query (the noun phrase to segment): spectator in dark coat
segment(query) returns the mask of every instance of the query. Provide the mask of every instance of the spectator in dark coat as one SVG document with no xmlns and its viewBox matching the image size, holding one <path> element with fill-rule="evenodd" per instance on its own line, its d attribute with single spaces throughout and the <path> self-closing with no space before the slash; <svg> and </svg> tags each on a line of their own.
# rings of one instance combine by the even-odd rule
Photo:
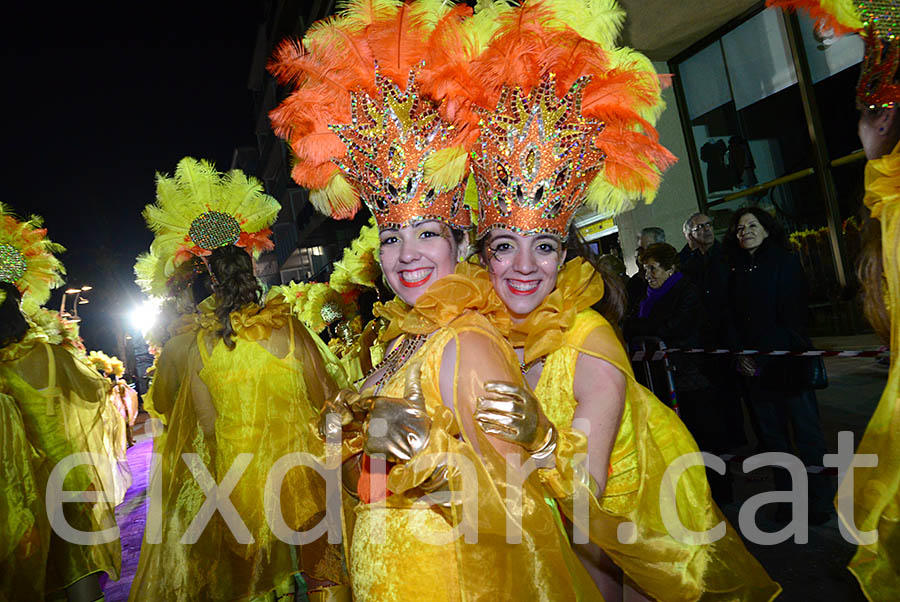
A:
<svg viewBox="0 0 900 602">
<path fill-rule="evenodd" d="M 699 346 L 707 328 L 698 289 L 678 268 L 678 253 L 673 246 L 658 242 L 645 248 L 640 256 L 648 286 L 646 297 L 639 305 L 637 315 L 629 317 L 625 324 L 626 340 L 638 336 L 651 336 L 661 338 L 668 348 L 695 348 Z M 681 418 L 696 440 L 701 450 L 716 453 L 723 453 L 726 442 L 723 436 L 723 418 L 720 411 L 721 404 L 714 388 L 701 369 L 703 356 L 691 354 L 673 354 L 668 360 L 674 371 L 674 380 Z M 730 479 L 708 470 L 713 496 L 719 504 L 731 502 Z"/>
<path fill-rule="evenodd" d="M 725 242 L 731 249 L 729 255 L 734 262 L 730 287 L 730 302 L 737 340 L 742 348 L 762 351 L 783 350 L 803 351 L 812 348 L 807 333 L 807 284 L 799 259 L 789 249 L 785 232 L 772 216 L 755 206 L 737 211 Z M 795 453 L 791 444 L 790 428 L 800 458 L 805 466 L 822 466 L 826 447 L 821 428 L 817 400 L 813 390 L 797 383 L 797 373 L 790 374 L 791 358 L 738 356 L 737 367 L 743 378 L 746 397 L 757 421 L 765 451 Z M 831 510 L 831 482 L 820 474 L 809 474 L 810 523 L 819 524 L 828 520 Z M 775 468 L 775 485 L 778 490 L 791 490 L 791 477 L 785 469 Z M 790 520 L 790 505 L 778 507 L 777 519 Z"/>
<path fill-rule="evenodd" d="M 701 342 L 703 348 L 734 348 L 736 344 L 730 326 L 728 292 L 730 269 L 723 246 L 715 238 L 712 219 L 704 213 L 693 213 L 683 224 L 683 233 L 687 242 L 678 255 L 682 272 L 694 282 L 700 291 L 704 311 L 710 326 L 707 337 Z M 728 435 L 729 449 L 733 451 L 748 443 L 745 433 L 744 415 L 737 389 L 737 376 L 731 368 L 732 362 L 731 357 L 710 355 L 703 358 L 703 368 L 706 375 L 720 391 L 723 412 L 725 419 L 724 427 Z"/>
</svg>

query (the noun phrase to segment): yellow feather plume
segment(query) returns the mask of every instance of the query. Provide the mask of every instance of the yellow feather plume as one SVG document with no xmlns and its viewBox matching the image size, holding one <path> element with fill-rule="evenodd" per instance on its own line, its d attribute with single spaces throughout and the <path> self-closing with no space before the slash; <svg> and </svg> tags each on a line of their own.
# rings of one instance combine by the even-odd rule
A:
<svg viewBox="0 0 900 602">
<path fill-rule="evenodd" d="M 608 49 L 614 46 L 625 20 L 625 11 L 619 7 L 616 0 L 546 0 L 544 4 L 553 10 L 557 19 L 563 24 L 574 30 L 583 37 L 599 44 Z"/>
<path fill-rule="evenodd" d="M 49 299 L 51 289 L 63 284 L 64 266 L 54 255 L 65 250 L 61 245 L 52 242 L 47 238 L 42 218 L 35 216 L 22 220 L 13 214 L 11 208 L 0 202 L 0 276 L 3 280 L 17 287 L 23 298 L 30 297 L 41 305 Z"/>
<path fill-rule="evenodd" d="M 468 170 L 468 154 L 464 147 L 459 146 L 442 149 L 437 151 L 425 160 L 425 176 L 433 187 L 445 190 L 458 186 L 466 177 Z"/>
<path fill-rule="evenodd" d="M 153 246 L 164 266 L 163 271 L 166 278 L 172 274 L 175 267 L 192 254 L 199 255 L 208 254 L 208 249 L 201 249 L 191 237 L 190 230 L 196 219 L 207 212 L 220 212 L 232 217 L 240 227 L 240 238 L 234 244 L 247 247 L 255 254 L 270 246 L 267 229 L 276 219 L 281 206 L 274 198 L 265 194 L 261 182 L 237 170 L 221 175 L 210 162 L 187 157 L 178 162 L 174 177 L 157 174 L 157 197 L 155 203 L 148 205 L 143 214 L 149 227 L 156 235 Z"/>
</svg>

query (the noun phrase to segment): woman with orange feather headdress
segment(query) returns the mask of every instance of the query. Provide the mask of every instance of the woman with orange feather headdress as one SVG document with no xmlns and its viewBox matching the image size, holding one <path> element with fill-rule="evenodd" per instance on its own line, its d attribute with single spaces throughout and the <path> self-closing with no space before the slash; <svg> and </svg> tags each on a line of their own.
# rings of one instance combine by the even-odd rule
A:
<svg viewBox="0 0 900 602">
<path fill-rule="evenodd" d="M 523 600 L 595 600 L 601 598 L 569 546 L 554 509 L 544 503 L 542 486 L 533 473 L 506 478 L 504 454 L 524 460 L 521 449 L 477 430 L 471 415 L 485 380 L 512 380 L 524 384 L 510 348 L 476 308 L 457 306 L 451 293 L 435 300 L 427 291 L 449 278 L 466 251 L 470 216 L 463 199 L 473 133 L 461 120 L 441 119 L 431 98 L 420 93 L 419 79 L 430 67 L 427 52 L 434 49 L 442 32 L 471 21 L 471 9 L 434 0 L 405 3 L 384 0 L 346 3 L 339 16 L 313 25 L 302 45 L 287 42 L 277 52 L 269 70 L 296 89 L 271 115 L 276 131 L 287 139 L 298 159 L 293 171 L 294 180 L 311 189 L 311 202 L 334 217 L 349 217 L 365 202 L 378 223 L 381 270 L 397 298 L 375 309 L 388 323 L 383 335 L 389 353 L 361 385 L 360 392 L 346 391 L 332 401 L 319 421 L 322 436 L 342 435 L 345 485 L 356 497 L 345 497 L 348 561 L 355 600 L 365 601 L 509 599 Z M 494 21 L 484 20 L 487 40 Z M 327 420 L 333 413 L 341 416 L 338 425 Z"/>
<path fill-rule="evenodd" d="M 524 446 L 536 458 L 554 457 L 555 465 L 538 470 L 548 490 L 576 525 L 575 532 L 593 542 L 578 547 L 605 595 L 622 596 L 621 578 L 612 581 L 600 568 L 611 559 L 633 587 L 654 599 L 667 600 L 772 600 L 780 590 L 751 555 L 712 501 L 702 466 L 687 469 L 671 501 L 662 500 L 666 470 L 682 455 L 698 453 L 697 445 L 675 414 L 635 380 L 627 357 L 608 319 L 589 309 L 612 291 L 590 265 L 579 257 L 563 265 L 574 212 L 583 205 L 608 214 L 630 209 L 636 199 L 654 200 L 661 173 L 675 158 L 660 145 L 653 124 L 662 108 L 660 80 L 646 57 L 612 44 L 624 16 L 614 2 L 528 1 L 504 15 L 484 50 L 461 67 L 464 73 L 442 73 L 439 66 L 422 72 L 422 88 L 445 100 L 441 110 L 463 116 L 478 134 L 471 165 L 478 197 L 477 233 L 484 269 L 470 265 L 457 270 L 457 279 L 440 282 L 426 294 L 435 298 L 452 294 L 460 306 L 491 298 L 502 308 L 486 315 L 515 347 L 531 390 L 495 382 L 478 404 L 476 419 L 484 431 Z M 716 541 L 692 540 L 672 531 L 678 524 L 693 531 L 721 530 Z M 572 459 L 586 453 L 590 461 L 588 471 Z M 445 39 L 459 39 L 454 31 L 444 30 Z M 535 434 L 528 440 L 521 438 L 527 427 Z M 573 427 L 579 420 L 588 436 Z"/>
</svg>

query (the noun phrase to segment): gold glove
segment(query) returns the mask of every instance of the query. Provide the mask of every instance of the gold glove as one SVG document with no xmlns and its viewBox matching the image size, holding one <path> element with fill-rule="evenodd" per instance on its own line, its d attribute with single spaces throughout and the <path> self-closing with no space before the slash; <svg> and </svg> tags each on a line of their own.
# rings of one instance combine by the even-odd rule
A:
<svg viewBox="0 0 900 602">
<path fill-rule="evenodd" d="M 340 426 L 342 431 L 361 430 L 365 414 L 364 401 L 356 391 L 344 388 L 340 390 L 333 398 L 326 400 L 319 414 L 317 421 L 317 429 L 320 436 L 325 440 L 331 432 L 336 435 L 340 434 L 333 431 L 338 428 L 335 423 L 326 421 L 329 414 L 336 414 L 340 416 Z"/>
<path fill-rule="evenodd" d="M 547 457 L 555 450 L 556 440 L 556 432 L 552 424 L 543 412 L 539 402 L 529 389 L 505 382 L 497 381 L 488 381 L 483 388 L 489 393 L 477 399 L 474 417 L 484 432 L 520 445 L 533 456 Z"/>
<path fill-rule="evenodd" d="M 403 398 L 393 398 L 377 396 L 369 397 L 365 401 L 370 410 L 364 427 L 366 433 L 365 450 L 368 455 L 380 454 L 393 462 L 407 462 L 427 446 L 432 421 L 427 412 L 420 382 L 421 363 L 416 363 L 409 367 Z M 373 421 L 377 427 L 373 429 Z"/>
</svg>

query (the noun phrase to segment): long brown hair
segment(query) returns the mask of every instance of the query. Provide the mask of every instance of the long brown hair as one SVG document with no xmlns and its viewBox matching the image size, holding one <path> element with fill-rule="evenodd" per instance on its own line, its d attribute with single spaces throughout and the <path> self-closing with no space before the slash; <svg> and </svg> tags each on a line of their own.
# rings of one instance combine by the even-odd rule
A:
<svg viewBox="0 0 900 602">
<path fill-rule="evenodd" d="M 230 314 L 252 303 L 259 304 L 262 298 L 263 291 L 259 281 L 254 277 L 251 257 L 245 250 L 232 245 L 214 249 L 208 259 L 208 263 L 213 281 L 213 288 L 216 300 L 215 314 L 220 324 L 217 335 L 221 336 L 229 349 L 233 349 L 235 344 L 232 338 L 234 331 L 230 319 Z"/>
<path fill-rule="evenodd" d="M 864 216 L 861 231 L 862 245 L 857 265 L 857 276 L 862 288 L 863 309 L 866 317 L 879 337 L 886 343 L 890 343 L 891 327 L 890 316 L 884 300 L 884 285 L 883 248 L 880 222 L 870 216 L 868 211 L 863 209 Z"/>
</svg>

